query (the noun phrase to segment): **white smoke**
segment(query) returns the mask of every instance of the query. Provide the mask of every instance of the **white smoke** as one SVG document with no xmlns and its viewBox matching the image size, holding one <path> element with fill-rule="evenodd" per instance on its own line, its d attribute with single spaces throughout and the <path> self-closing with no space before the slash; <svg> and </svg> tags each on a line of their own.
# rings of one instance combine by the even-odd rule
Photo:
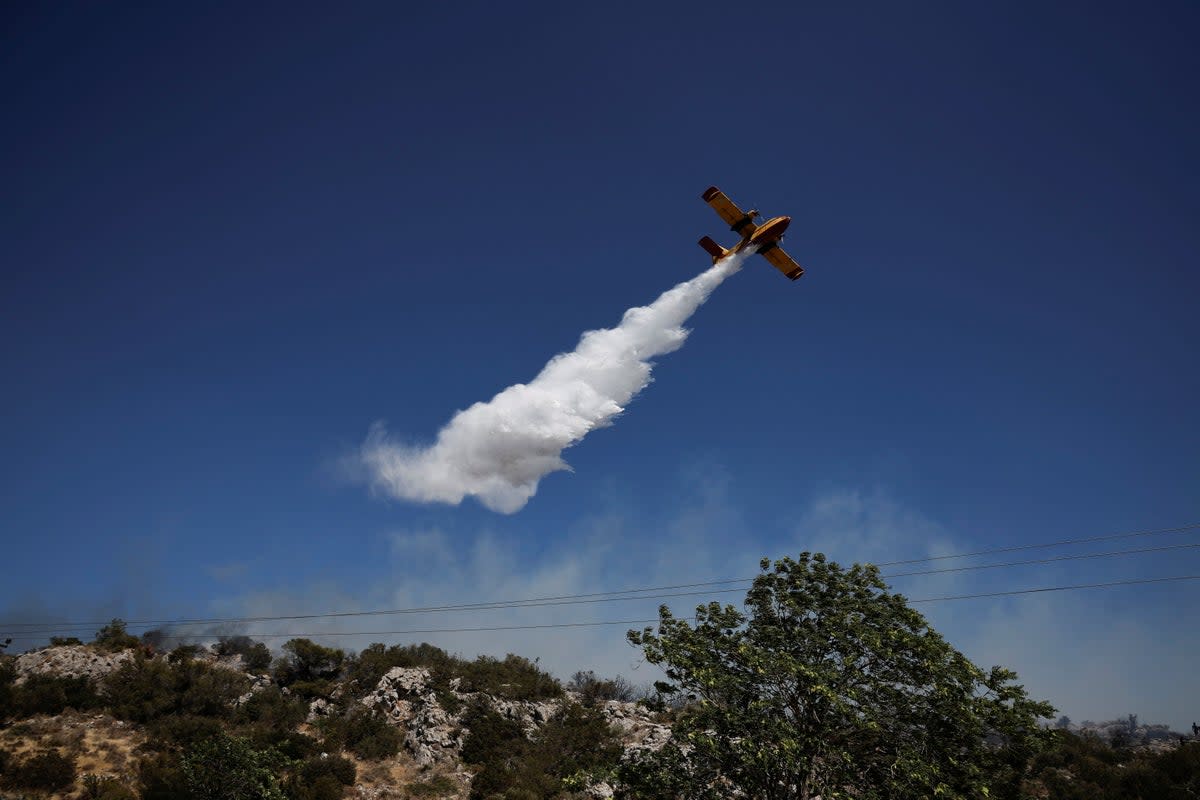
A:
<svg viewBox="0 0 1200 800">
<path fill-rule="evenodd" d="M 436 442 L 427 448 L 405 446 L 390 441 L 381 424 L 374 425 L 360 452 L 375 487 L 402 500 L 456 504 L 471 495 L 492 511 L 514 514 L 536 493 L 540 479 L 552 472 L 570 469 L 560 454 L 590 431 L 608 425 L 651 380 L 652 358 L 681 348 L 689 332 L 681 326 L 725 279 L 739 270 L 748 253 L 741 253 L 725 258 L 694 279 L 678 284 L 647 306 L 629 309 L 616 327 L 585 332 L 574 351 L 554 356 L 531 382 L 509 386 L 489 401 L 458 412 L 439 433 Z"/>
</svg>

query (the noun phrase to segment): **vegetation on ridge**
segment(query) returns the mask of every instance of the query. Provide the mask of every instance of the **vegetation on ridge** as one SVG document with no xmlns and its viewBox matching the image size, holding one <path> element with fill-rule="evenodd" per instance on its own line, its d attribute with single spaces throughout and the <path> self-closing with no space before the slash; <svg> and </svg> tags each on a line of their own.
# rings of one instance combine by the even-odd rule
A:
<svg viewBox="0 0 1200 800">
<path fill-rule="evenodd" d="M 602 780 L 623 800 L 738 798 L 773 800 L 908 798 L 1165 798 L 1171 800 L 1200 796 L 1200 742 L 1154 753 L 1132 749 L 1130 737 L 1111 743 L 1041 723 L 1054 709 L 1031 699 L 1007 669 L 981 670 L 948 644 L 900 595 L 890 594 L 873 566 L 843 567 L 808 553 L 764 563 L 742 610 L 714 603 L 699 607 L 694 625 L 661 608 L 658 628 L 630 632 L 628 639 L 667 674 L 651 698 L 624 680 L 578 671 L 565 686 L 523 657 L 464 659 L 427 644 L 370 646 L 356 654 L 301 638 L 289 641 L 274 662 L 266 646 L 244 636 L 224 638 L 208 652 L 193 644 L 155 653 L 168 636 L 160 631 L 138 640 L 119 619 L 103 627 L 88 648 L 103 655 L 126 651 L 122 664 L 101 680 L 35 672 L 18 685 L 12 655 L 0 654 L 0 789 L 30 796 L 142 800 L 337 800 L 362 778 L 398 761 L 402 731 L 364 701 L 393 667 L 423 667 L 429 674 L 428 688 L 462 728 L 461 760 L 473 776 L 468 787 L 443 770 L 401 775 L 387 783 L 401 797 L 469 796 L 473 800 L 541 800 L 575 797 Z M 607 722 L 608 700 L 631 701 L 641 695 L 641 704 L 670 713 L 673 739 L 659 750 L 630 748 Z M 130 748 L 109 774 L 93 774 L 81 756 L 81 742 L 93 723 L 125 738 Z M 549 718 L 530 728 L 502 714 L 487 697 L 510 701 L 554 701 Z M 242 669 L 215 659 L 237 655 Z"/>
</svg>

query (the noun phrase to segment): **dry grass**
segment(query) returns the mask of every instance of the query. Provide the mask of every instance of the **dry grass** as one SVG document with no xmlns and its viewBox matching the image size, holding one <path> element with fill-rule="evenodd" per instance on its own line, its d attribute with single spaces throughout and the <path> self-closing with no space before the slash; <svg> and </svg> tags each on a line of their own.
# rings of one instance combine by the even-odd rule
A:
<svg viewBox="0 0 1200 800">
<path fill-rule="evenodd" d="M 417 769 L 409 757 L 402 752 L 398 757 L 375 762 L 362 760 L 349 753 L 343 754 L 354 762 L 357 772 L 355 784 L 358 796 L 382 800 L 394 798 L 400 800 L 406 796 L 400 788 L 412 781 Z"/>
<path fill-rule="evenodd" d="M 39 716 L 0 731 L 0 746 L 22 760 L 42 750 L 53 749 L 75 758 L 78 778 L 72 790 L 62 794 L 48 795 L 55 800 L 64 800 L 83 790 L 82 777 L 88 774 L 117 778 L 128 785 L 134 785 L 136 762 L 134 751 L 144 743 L 144 736 L 131 725 L 104 714 L 87 714 L 68 712 L 54 717 Z"/>
</svg>

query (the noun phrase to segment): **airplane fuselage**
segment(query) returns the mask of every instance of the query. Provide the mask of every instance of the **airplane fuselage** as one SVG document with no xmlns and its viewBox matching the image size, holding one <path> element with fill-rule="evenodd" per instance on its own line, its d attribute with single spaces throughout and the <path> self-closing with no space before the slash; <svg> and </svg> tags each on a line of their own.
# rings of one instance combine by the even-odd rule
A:
<svg viewBox="0 0 1200 800">
<path fill-rule="evenodd" d="M 787 216 L 782 216 L 773 218 L 758 226 L 754 233 L 748 237 L 744 237 L 740 243 L 734 247 L 734 251 L 741 251 L 749 248 L 753 248 L 760 252 L 775 246 L 790 224 L 791 218 Z"/>
</svg>

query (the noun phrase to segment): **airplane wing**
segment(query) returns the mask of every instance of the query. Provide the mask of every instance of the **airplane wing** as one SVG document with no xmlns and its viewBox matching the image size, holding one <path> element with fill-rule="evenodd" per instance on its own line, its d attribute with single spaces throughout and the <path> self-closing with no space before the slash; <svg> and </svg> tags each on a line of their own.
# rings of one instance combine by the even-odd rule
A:
<svg viewBox="0 0 1200 800">
<path fill-rule="evenodd" d="M 706 190 L 701 198 L 710 205 L 726 223 L 730 225 L 732 230 L 745 238 L 750 237 L 757 229 L 757 225 L 747 217 L 745 213 L 719 189 L 714 186 Z"/>
<path fill-rule="evenodd" d="M 804 269 L 796 262 L 780 247 L 773 243 L 758 251 L 764 258 L 791 280 L 796 280 L 804 274 Z"/>
</svg>

